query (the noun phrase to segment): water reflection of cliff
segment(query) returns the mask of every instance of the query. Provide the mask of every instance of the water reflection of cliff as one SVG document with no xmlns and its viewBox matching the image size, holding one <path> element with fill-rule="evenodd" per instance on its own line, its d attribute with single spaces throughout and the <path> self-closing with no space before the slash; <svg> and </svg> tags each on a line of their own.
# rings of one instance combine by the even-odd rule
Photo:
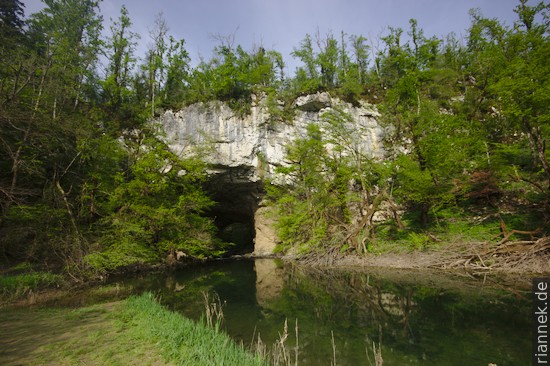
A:
<svg viewBox="0 0 550 366">
<path fill-rule="evenodd" d="M 271 259 L 257 259 L 253 262 L 255 263 L 256 281 L 256 297 L 258 304 L 262 307 L 268 307 L 274 300 L 280 296 L 284 286 L 284 271 L 282 267 L 277 265 L 277 262 Z"/>
</svg>

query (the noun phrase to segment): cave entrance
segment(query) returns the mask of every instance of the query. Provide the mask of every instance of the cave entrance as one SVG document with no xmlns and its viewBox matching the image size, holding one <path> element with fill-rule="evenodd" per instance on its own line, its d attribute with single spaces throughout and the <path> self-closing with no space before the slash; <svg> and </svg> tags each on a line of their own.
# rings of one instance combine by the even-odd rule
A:
<svg viewBox="0 0 550 366">
<path fill-rule="evenodd" d="M 263 194 L 262 186 L 261 182 L 252 182 L 247 179 L 247 174 L 237 174 L 232 170 L 213 175 L 206 188 L 211 195 L 216 204 L 209 212 L 209 216 L 213 218 L 214 222 L 218 229 L 219 236 L 223 241 L 235 244 L 235 247 L 228 252 L 232 255 L 253 253 L 254 249 L 255 227 L 254 216 L 258 206 L 258 203 Z"/>
</svg>

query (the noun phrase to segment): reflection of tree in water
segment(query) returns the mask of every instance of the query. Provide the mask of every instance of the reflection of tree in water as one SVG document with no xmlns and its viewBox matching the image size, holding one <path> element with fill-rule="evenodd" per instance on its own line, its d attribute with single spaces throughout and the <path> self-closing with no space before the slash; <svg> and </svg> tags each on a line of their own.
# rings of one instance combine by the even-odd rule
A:
<svg viewBox="0 0 550 366">
<path fill-rule="evenodd" d="M 363 355 L 372 342 L 381 343 L 385 359 L 395 357 L 395 361 L 402 362 L 404 358 L 422 363 L 430 360 L 439 364 L 453 364 L 452 359 L 460 359 L 466 351 L 473 360 L 496 361 L 505 350 L 511 360 L 518 360 L 523 348 L 517 336 L 507 338 L 506 334 L 528 334 L 528 306 L 500 290 L 489 292 L 480 291 L 479 283 L 476 291 L 471 291 L 475 284 L 470 284 L 462 289 L 439 287 L 430 281 L 424 282 L 411 277 L 406 281 L 394 281 L 377 274 L 373 275 L 358 271 L 322 270 L 317 268 L 288 266 L 286 270 L 286 286 L 284 295 L 291 298 L 286 304 L 291 309 L 280 309 L 297 315 L 305 332 L 310 331 L 323 335 L 334 331 L 336 337 L 346 338 L 337 345 L 343 354 L 362 351 Z M 358 344 L 353 345 L 351 339 L 356 339 Z M 311 328 L 307 329 L 308 320 Z"/>
<path fill-rule="evenodd" d="M 317 319 L 322 320 L 328 323 L 345 324 L 353 322 L 360 326 L 366 327 L 375 333 L 386 328 L 396 329 L 399 324 L 404 332 L 400 336 L 404 336 L 407 331 L 411 332 L 409 321 L 411 314 L 417 305 L 413 298 L 414 290 L 408 287 L 403 287 L 393 284 L 387 284 L 376 278 L 364 273 L 348 273 L 337 271 L 324 271 L 313 268 L 303 268 L 293 267 L 288 273 L 288 285 L 295 291 L 301 292 L 301 296 L 310 298 L 305 300 L 312 305 Z"/>
<path fill-rule="evenodd" d="M 413 289 L 385 282 L 376 277 L 363 273 L 353 273 L 292 266 L 286 266 L 285 288 L 282 300 L 283 304 L 274 304 L 275 312 L 290 314 L 299 319 L 301 346 L 303 354 L 313 352 L 319 358 L 313 362 L 322 362 L 324 351 L 326 357 L 331 357 L 331 338 L 334 331 L 336 360 L 347 360 L 345 364 L 368 364 L 367 353 L 373 357 L 373 341 L 384 349 L 394 348 L 407 349 L 415 347 L 416 341 L 411 323 L 412 315 L 417 309 Z M 383 357 L 391 362 L 392 356 Z M 415 350 L 410 354 L 418 354 L 419 350 Z"/>
</svg>

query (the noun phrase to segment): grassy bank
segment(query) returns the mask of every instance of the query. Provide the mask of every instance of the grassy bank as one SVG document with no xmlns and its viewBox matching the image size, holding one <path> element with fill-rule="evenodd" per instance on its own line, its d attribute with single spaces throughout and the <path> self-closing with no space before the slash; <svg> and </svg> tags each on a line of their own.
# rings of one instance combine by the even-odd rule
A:
<svg viewBox="0 0 550 366">
<path fill-rule="evenodd" d="M 30 264 L 23 262 L 6 270 L 0 271 L 0 304 L 10 302 L 27 296 L 37 291 L 49 288 L 61 286 L 64 282 L 64 276 L 41 270 L 37 270 Z"/>
<path fill-rule="evenodd" d="M 237 345 L 225 334 L 214 330 L 200 323 L 195 323 L 179 314 L 169 311 L 159 304 L 150 293 L 135 297 L 131 297 L 121 302 L 91 306 L 67 312 L 67 309 L 4 309 L 0 316 L 0 365 L 72 365 L 76 364 L 91 365 L 261 365 L 266 363 Z"/>
<path fill-rule="evenodd" d="M 263 365 L 262 360 L 245 351 L 242 347 L 235 344 L 228 335 L 215 329 L 211 329 L 203 324 L 196 323 L 178 314 L 167 310 L 153 299 L 152 294 L 145 294 L 138 297 L 131 297 L 125 301 L 121 312 L 118 316 L 124 322 L 141 338 L 152 341 L 158 346 L 166 360 L 179 365 Z"/>
</svg>

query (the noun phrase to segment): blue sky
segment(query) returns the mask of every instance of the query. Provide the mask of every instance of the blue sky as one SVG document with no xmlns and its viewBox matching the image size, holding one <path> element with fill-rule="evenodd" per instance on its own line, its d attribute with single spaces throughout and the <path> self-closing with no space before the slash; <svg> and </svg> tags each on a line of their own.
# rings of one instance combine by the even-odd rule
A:
<svg viewBox="0 0 550 366">
<path fill-rule="evenodd" d="M 200 56 L 209 59 L 213 47 L 218 43 L 213 36 L 235 34 L 235 43 L 242 45 L 245 50 L 251 50 L 255 44 L 281 52 L 288 67 L 287 72 L 293 73 L 297 63 L 289 55 L 307 33 L 313 35 L 318 31 L 322 36 L 330 32 L 339 37 L 342 30 L 348 34 L 362 35 L 372 40 L 372 45 L 376 47 L 379 36 L 385 34 L 388 26 L 408 29 L 409 18 L 415 18 L 426 36 L 445 36 L 451 32 L 464 36 L 470 23 L 469 10 L 478 7 L 486 17 L 500 19 L 511 26 L 516 18 L 513 10 L 520 1 L 516 0 L 246 0 L 102 0 L 101 12 L 106 22 L 104 29 L 108 29 L 109 18 L 118 19 L 121 5 L 126 4 L 133 22 L 133 30 L 141 35 L 138 50 L 141 57 L 150 42 L 148 29 L 152 28 L 156 14 L 162 12 L 170 29 L 170 34 L 179 39 L 184 38 L 194 64 L 198 62 Z M 26 15 L 36 12 L 43 6 L 41 0 L 22 0 L 26 7 Z"/>
</svg>

